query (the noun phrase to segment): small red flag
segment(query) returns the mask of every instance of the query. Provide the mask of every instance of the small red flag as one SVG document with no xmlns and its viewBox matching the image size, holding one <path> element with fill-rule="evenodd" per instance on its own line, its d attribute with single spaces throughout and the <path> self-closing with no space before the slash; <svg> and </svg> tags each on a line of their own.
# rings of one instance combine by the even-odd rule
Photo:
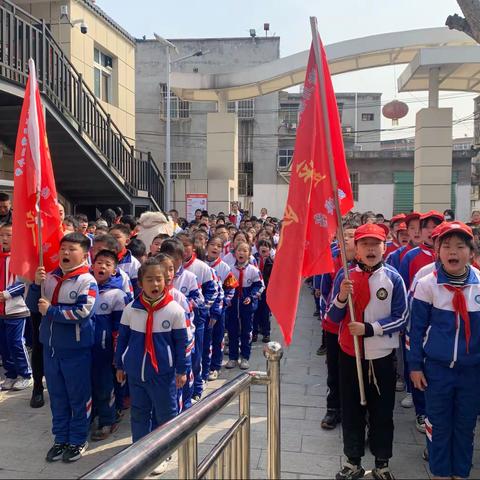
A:
<svg viewBox="0 0 480 480">
<path fill-rule="evenodd" d="M 59 244 L 62 237 L 61 224 L 55 182 L 46 132 L 44 116 L 35 71 L 34 61 L 29 59 L 29 76 L 26 87 L 24 100 L 21 112 L 14 157 L 14 187 L 13 236 L 10 269 L 12 273 L 33 281 L 36 269 L 39 264 L 38 223 L 38 209 L 41 213 L 41 220 L 43 255 L 43 262 L 47 272 L 58 266 L 58 256 Z M 37 191 L 41 200 L 37 206 Z"/>
<path fill-rule="evenodd" d="M 304 86 L 302 103 L 293 159 L 287 204 L 284 215 L 280 240 L 267 292 L 267 302 L 281 329 L 287 345 L 291 342 L 297 309 L 301 278 L 332 271 L 334 269 L 330 246 L 337 229 L 337 217 L 335 209 L 334 195 L 327 151 L 326 122 L 329 122 L 331 143 L 337 180 L 341 214 L 345 214 L 354 206 L 348 170 L 346 164 L 342 134 L 337 105 L 324 48 L 318 38 L 323 68 L 323 81 L 328 115 L 328 119 L 324 118 L 322 111 L 320 85 L 313 43 L 311 47 Z"/>
</svg>

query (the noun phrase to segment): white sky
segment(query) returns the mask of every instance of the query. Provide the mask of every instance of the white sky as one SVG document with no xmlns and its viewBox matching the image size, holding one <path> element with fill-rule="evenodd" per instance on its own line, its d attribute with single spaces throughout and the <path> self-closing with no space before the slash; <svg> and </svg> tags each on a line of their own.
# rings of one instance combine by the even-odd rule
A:
<svg viewBox="0 0 480 480">
<path fill-rule="evenodd" d="M 248 36 L 250 28 L 255 28 L 258 35 L 263 35 L 263 22 L 270 22 L 270 33 L 281 37 L 281 57 L 309 48 L 311 39 L 309 16 L 317 16 L 320 34 L 324 44 L 381 33 L 431 27 L 443 26 L 448 15 L 461 12 L 455 0 L 235 0 L 178 0 L 174 2 L 163 0 L 97 0 L 98 5 L 110 16 L 134 36 L 151 38 L 154 31 L 166 38 L 239 37 Z M 397 138 L 414 135 L 414 129 L 404 129 L 415 124 L 415 112 L 427 105 L 427 92 L 415 92 L 396 95 L 396 77 L 403 71 L 404 65 L 350 73 L 333 77 L 336 91 L 357 91 L 382 92 L 383 104 L 396 97 L 408 103 L 410 112 L 400 123 L 398 131 L 382 132 L 382 139 Z M 440 107 L 453 107 L 454 120 L 460 121 L 454 128 L 454 136 L 473 136 L 473 120 L 461 121 L 465 117 L 473 114 L 473 95 L 465 92 L 447 92 L 441 94 Z M 382 128 L 391 128 L 390 120 L 382 119 Z"/>
</svg>

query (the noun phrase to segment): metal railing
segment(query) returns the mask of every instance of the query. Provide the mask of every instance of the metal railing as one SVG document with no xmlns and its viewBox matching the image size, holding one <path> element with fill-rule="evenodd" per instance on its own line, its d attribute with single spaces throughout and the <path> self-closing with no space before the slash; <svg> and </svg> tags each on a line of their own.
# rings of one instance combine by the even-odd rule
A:
<svg viewBox="0 0 480 480">
<path fill-rule="evenodd" d="M 28 58 L 34 58 L 41 92 L 50 103 L 89 145 L 114 173 L 120 176 L 130 194 L 136 196 L 141 191 L 147 192 L 158 208 L 163 205 L 164 178 L 149 153 L 137 151 L 122 133 L 90 88 L 59 46 L 45 22 L 34 17 L 8 0 L 0 0 L 0 78 L 25 87 L 28 77 Z"/>
<path fill-rule="evenodd" d="M 82 479 L 126 479 L 147 477 L 157 465 L 178 450 L 178 479 L 250 479 L 250 387 L 256 384 L 267 385 L 267 476 L 271 479 L 280 479 L 281 465 L 280 450 L 281 446 L 280 415 L 280 363 L 283 353 L 280 344 L 271 341 L 264 347 L 264 355 L 267 360 L 267 373 L 255 372 L 243 373 L 227 383 L 174 419 L 168 422 L 86 474 Z M 239 417 L 202 461 L 198 463 L 198 433 L 216 414 L 239 398 Z"/>
</svg>

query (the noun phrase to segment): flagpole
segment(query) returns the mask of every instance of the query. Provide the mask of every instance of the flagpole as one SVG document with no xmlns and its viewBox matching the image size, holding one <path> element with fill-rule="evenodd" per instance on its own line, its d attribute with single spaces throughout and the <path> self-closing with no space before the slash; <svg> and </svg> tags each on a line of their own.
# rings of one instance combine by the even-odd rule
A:
<svg viewBox="0 0 480 480">
<path fill-rule="evenodd" d="M 333 190 L 333 196 L 335 207 L 338 227 L 337 232 L 337 238 L 340 248 L 345 280 L 349 278 L 348 267 L 341 212 L 338 194 L 338 187 L 334 162 L 330 132 L 330 125 L 327 106 L 323 72 L 323 64 L 320 52 L 319 36 L 316 17 L 310 17 L 310 21 L 312 34 L 312 39 L 316 62 L 323 118 L 324 118 L 326 143 L 330 173 Z M 366 400 L 358 336 L 353 335 L 356 364 L 360 395 L 360 401 L 361 405 L 366 405 Z M 356 322 L 352 296 L 348 294 L 348 304 L 351 322 Z"/>
</svg>

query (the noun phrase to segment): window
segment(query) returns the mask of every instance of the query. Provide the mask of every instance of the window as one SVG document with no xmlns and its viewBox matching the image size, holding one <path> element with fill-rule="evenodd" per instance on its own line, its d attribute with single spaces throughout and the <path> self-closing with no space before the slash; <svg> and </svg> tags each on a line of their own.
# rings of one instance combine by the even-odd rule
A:
<svg viewBox="0 0 480 480">
<path fill-rule="evenodd" d="M 280 122 L 287 126 L 291 125 L 296 127 L 298 122 L 298 118 L 299 104 L 290 103 L 288 104 L 280 104 L 280 108 L 279 117 Z"/>
<path fill-rule="evenodd" d="M 285 170 L 289 168 L 291 164 L 293 156 L 294 150 L 292 149 L 279 149 L 278 152 L 278 168 L 281 170 Z"/>
<path fill-rule="evenodd" d="M 238 184 L 238 194 L 241 196 L 253 196 L 253 162 L 239 162 Z"/>
<path fill-rule="evenodd" d="M 342 120 L 344 104 L 343 102 L 338 102 L 337 105 L 339 116 L 340 124 L 342 121 Z"/>
<path fill-rule="evenodd" d="M 247 99 L 245 100 L 233 101 L 229 101 L 227 105 L 227 113 L 237 113 L 238 118 L 247 119 L 254 119 L 254 99 Z"/>
<path fill-rule="evenodd" d="M 188 101 L 184 101 L 179 98 L 170 90 L 170 119 L 186 119 L 190 118 L 190 104 Z M 167 84 L 161 84 L 162 105 L 161 106 L 162 116 L 166 119 L 167 109 Z"/>
<path fill-rule="evenodd" d="M 374 114 L 372 113 L 362 113 L 361 118 L 362 121 L 374 121 Z"/>
<path fill-rule="evenodd" d="M 112 85 L 113 58 L 107 54 L 101 51 L 97 48 L 94 48 L 94 92 L 97 98 L 100 98 L 103 102 L 112 103 L 113 96 Z"/>
<path fill-rule="evenodd" d="M 191 175 L 191 162 L 171 162 L 171 166 L 170 171 L 172 180 L 181 179 L 190 179 Z M 164 163 L 163 166 L 164 175 L 166 175 L 166 163 Z"/>
<path fill-rule="evenodd" d="M 359 199 L 359 172 L 350 172 L 350 179 L 353 197 L 354 201 L 358 201 Z"/>
</svg>

